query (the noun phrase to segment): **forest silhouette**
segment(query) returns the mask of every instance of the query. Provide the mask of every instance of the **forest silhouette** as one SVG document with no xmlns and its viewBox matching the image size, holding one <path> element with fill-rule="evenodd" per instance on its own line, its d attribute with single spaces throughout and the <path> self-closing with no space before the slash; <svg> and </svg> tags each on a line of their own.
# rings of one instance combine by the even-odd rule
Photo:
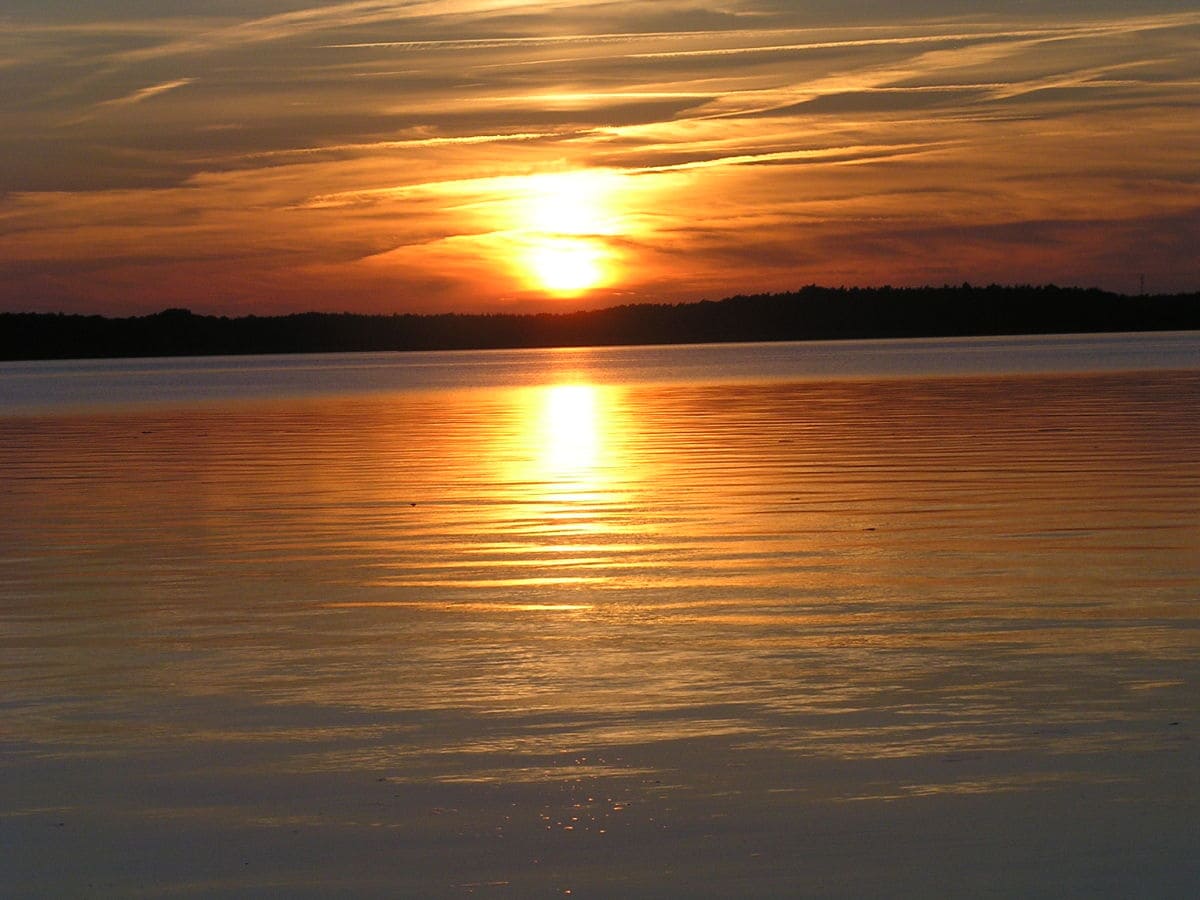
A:
<svg viewBox="0 0 1200 900">
<path fill-rule="evenodd" d="M 515 314 L 404 314 L 376 315 L 313 312 L 276 316 L 227 317 L 195 314 L 185 309 L 169 309 L 150 315 L 120 318 L 60 313 L 0 313 L 0 359 L 8 360 L 507 348 L 813 340 L 1176 330 L 1200 330 L 1200 293 L 1128 296 L 1093 289 L 964 285 L 938 288 L 829 288 L 810 286 L 794 292 L 731 297 L 721 300 L 679 304 L 641 304 L 565 313 Z"/>
</svg>

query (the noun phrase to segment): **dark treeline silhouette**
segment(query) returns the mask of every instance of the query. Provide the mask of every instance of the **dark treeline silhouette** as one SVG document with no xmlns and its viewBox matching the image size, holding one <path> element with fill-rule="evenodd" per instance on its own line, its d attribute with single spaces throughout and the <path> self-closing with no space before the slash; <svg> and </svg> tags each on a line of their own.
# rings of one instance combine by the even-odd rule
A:
<svg viewBox="0 0 1200 900">
<path fill-rule="evenodd" d="M 231 318 L 191 314 L 187 309 L 169 309 L 153 315 L 126 318 L 42 313 L 0 313 L 0 360 L 359 351 L 513 348 L 529 347 L 877 338 L 1200 329 L 1200 293 L 1132 297 L 1091 290 L 1052 287 L 963 287 L 830 289 L 812 286 L 790 293 L 746 296 L 678 305 L 644 304 L 570 313 L 510 314 L 369 315 L 316 313 Z"/>
</svg>

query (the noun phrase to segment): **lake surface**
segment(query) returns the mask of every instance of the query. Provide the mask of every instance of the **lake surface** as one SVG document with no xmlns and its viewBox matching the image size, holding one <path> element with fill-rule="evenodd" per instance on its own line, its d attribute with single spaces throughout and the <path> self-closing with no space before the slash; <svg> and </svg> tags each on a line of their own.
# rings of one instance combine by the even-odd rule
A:
<svg viewBox="0 0 1200 900">
<path fill-rule="evenodd" d="M 1164 334 L 913 341 L 0 364 L 0 871 L 14 895 L 463 896 L 1194 896 L 1200 880 L 1200 335 Z"/>
</svg>

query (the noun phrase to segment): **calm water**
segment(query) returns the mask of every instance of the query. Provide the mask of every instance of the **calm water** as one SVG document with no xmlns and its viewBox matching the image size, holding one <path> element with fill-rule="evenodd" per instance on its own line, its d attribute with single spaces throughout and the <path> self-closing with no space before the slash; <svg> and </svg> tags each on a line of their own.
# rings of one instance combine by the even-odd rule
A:
<svg viewBox="0 0 1200 900">
<path fill-rule="evenodd" d="M 1199 888 L 1200 745 L 1200 335 L 1161 335 L 470 353 L 14 364 L 0 366 L 0 872 L 17 895 L 632 896 L 1191 896 Z"/>
</svg>

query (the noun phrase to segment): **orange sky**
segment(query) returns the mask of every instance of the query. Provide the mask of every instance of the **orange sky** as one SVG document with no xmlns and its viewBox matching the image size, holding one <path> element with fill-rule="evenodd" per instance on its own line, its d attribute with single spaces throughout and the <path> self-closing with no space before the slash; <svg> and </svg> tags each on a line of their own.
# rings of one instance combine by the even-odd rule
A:
<svg viewBox="0 0 1200 900">
<path fill-rule="evenodd" d="M 229 315 L 302 311 L 522 311 L 698 299 L 819 284 L 1056 283 L 1129 291 L 1200 289 L 1200 13 L 1191 2 L 1072 3 L 983 2 L 969 7 L 934 0 L 899 0 L 883 16 L 853 2 L 422 0 L 418 2 L 211 2 L 94 0 L 84 13 L 59 0 L 9 0 L 0 19 L 0 309 L 143 314 L 172 305 Z"/>
</svg>

